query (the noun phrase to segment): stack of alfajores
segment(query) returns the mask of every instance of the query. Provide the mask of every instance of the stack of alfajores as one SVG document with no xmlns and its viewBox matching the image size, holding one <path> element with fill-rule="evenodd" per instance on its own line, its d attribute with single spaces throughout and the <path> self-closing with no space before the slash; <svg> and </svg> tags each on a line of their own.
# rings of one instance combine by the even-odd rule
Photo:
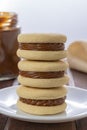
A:
<svg viewBox="0 0 87 130">
<path fill-rule="evenodd" d="M 18 64 L 19 72 L 18 80 L 21 85 L 17 88 L 17 93 L 19 97 L 18 102 L 17 100 L 17 105 L 19 109 L 27 113 L 32 114 L 41 115 L 45 115 L 54 114 L 62 112 L 66 109 L 67 104 L 65 102 L 66 97 L 67 93 L 66 87 L 63 85 L 67 84 L 69 79 L 67 75 L 65 75 L 65 71 L 66 71 L 68 67 L 68 63 L 62 60 L 63 59 L 66 57 L 67 52 L 68 51 L 64 50 L 64 44 L 66 41 L 66 36 L 58 34 L 20 34 L 18 37 L 19 47 L 17 51 L 17 54 L 21 59 Z"/>
</svg>

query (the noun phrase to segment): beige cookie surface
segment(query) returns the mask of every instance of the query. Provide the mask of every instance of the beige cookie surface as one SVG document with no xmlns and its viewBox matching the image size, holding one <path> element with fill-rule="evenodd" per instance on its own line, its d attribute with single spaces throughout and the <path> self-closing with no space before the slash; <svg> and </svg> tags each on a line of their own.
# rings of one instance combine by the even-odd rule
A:
<svg viewBox="0 0 87 130">
<path fill-rule="evenodd" d="M 87 62 L 87 55 L 86 57 L 87 53 L 87 42 L 81 41 L 76 41 L 72 43 L 71 43 L 68 48 L 68 55 L 71 55 L 76 58 L 83 61 Z"/>
<path fill-rule="evenodd" d="M 37 34 L 31 33 L 33 34 L 19 34 L 18 37 L 18 42 L 23 43 L 65 43 L 67 39 L 68 38 L 64 35 L 60 34 L 41 34 L 35 33 Z"/>
<path fill-rule="evenodd" d="M 23 60 L 19 62 L 18 65 L 19 70 L 25 71 L 29 71 L 42 72 L 50 72 L 54 71 L 52 72 L 57 71 L 63 71 L 67 69 L 68 67 L 68 63 L 64 61 L 58 61 L 52 62 L 48 62 L 38 61 L 40 62 L 36 61 L 31 61 Z"/>
<path fill-rule="evenodd" d="M 31 60 L 48 60 L 46 61 L 57 60 L 62 59 L 67 57 L 67 51 L 66 50 L 60 51 L 38 51 L 26 50 L 22 50 L 18 49 L 17 52 L 17 56 L 23 58 Z"/>
<path fill-rule="evenodd" d="M 68 48 L 68 57 L 67 55 L 68 58 L 69 66 L 74 69 L 84 72 L 86 72 L 87 74 L 87 42 L 83 41 L 76 41 L 72 43 L 71 43 Z"/>
<path fill-rule="evenodd" d="M 18 85 L 17 92 L 18 96 L 23 98 L 30 99 L 34 99 L 38 100 L 39 98 L 39 100 L 43 99 L 47 100 L 45 99 L 55 99 L 60 98 L 66 96 L 67 92 L 67 91 L 66 87 L 62 86 L 63 87 L 53 88 L 48 88 L 50 89 L 44 88 L 45 89 L 38 88 L 34 88 L 28 87 L 21 85 L 19 87 Z"/>
<path fill-rule="evenodd" d="M 49 106 L 51 107 L 45 106 L 46 107 L 41 106 L 29 105 L 22 102 L 18 100 L 17 105 L 18 108 L 23 111 L 30 114 L 41 115 L 46 115 L 55 114 L 65 111 L 67 105 L 65 104 L 67 103 L 63 103 L 62 105 L 53 106 Z"/>
<path fill-rule="evenodd" d="M 71 55 L 68 55 L 68 60 L 70 68 L 83 72 L 87 73 L 87 62 L 86 62 L 75 57 Z"/>
<path fill-rule="evenodd" d="M 33 87 L 42 88 L 46 88 L 59 87 L 68 83 L 69 79 L 67 75 L 63 76 L 65 77 L 58 78 L 44 79 L 38 79 L 30 78 L 19 75 L 18 78 L 19 83 L 21 83 L 23 85 Z"/>
</svg>

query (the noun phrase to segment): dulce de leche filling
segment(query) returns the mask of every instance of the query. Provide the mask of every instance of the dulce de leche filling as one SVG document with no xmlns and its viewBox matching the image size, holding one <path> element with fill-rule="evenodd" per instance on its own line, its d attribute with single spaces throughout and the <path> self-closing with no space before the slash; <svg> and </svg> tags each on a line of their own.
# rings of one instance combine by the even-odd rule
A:
<svg viewBox="0 0 87 130">
<path fill-rule="evenodd" d="M 59 78 L 64 76 L 64 71 L 52 72 L 40 72 L 26 71 L 19 71 L 19 74 L 22 76 L 32 78 L 38 79 L 39 77 L 39 79 L 46 78 L 44 79 L 55 78 Z"/>
<path fill-rule="evenodd" d="M 31 105 L 42 106 L 54 106 L 63 104 L 65 102 L 66 96 L 61 98 L 56 99 L 42 100 L 28 99 L 27 99 L 20 97 L 20 99 L 19 100 L 24 103 Z"/>
<path fill-rule="evenodd" d="M 36 50 L 41 51 L 59 51 L 64 50 L 64 43 L 19 43 L 19 48 L 22 50 L 35 50 L 38 51 Z"/>
</svg>

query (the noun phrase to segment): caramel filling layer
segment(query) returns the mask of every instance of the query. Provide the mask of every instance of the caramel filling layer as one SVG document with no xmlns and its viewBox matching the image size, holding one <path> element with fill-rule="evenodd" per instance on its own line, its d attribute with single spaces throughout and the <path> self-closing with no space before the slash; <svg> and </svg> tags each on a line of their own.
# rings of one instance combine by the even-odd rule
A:
<svg viewBox="0 0 87 130">
<path fill-rule="evenodd" d="M 65 48 L 63 43 L 19 43 L 19 48 L 22 50 L 30 50 L 43 51 L 60 51 L 65 49 L 63 48 Z"/>
<path fill-rule="evenodd" d="M 51 99 L 47 100 L 37 100 L 31 99 L 27 99 L 20 97 L 20 99 L 19 100 L 24 103 L 32 105 L 41 106 L 54 106 L 63 104 L 65 102 L 66 96 L 61 98 L 55 99 L 53 99 L 49 100 Z"/>
<path fill-rule="evenodd" d="M 37 78 L 41 79 L 46 78 L 44 79 L 55 78 L 59 78 L 64 76 L 64 71 L 52 72 L 39 72 L 25 71 L 19 71 L 19 74 L 22 76 L 32 78 L 39 79 Z"/>
</svg>

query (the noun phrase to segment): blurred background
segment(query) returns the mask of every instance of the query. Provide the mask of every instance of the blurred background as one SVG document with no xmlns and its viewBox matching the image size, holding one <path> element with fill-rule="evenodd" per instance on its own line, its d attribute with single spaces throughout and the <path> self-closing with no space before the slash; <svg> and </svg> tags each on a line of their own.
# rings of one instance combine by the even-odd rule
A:
<svg viewBox="0 0 87 130">
<path fill-rule="evenodd" d="M 87 38 L 87 1 L 85 0 L 13 0 L 0 0 L 0 11 L 13 11 L 17 13 L 19 17 L 19 25 L 21 26 L 22 30 L 22 32 L 30 32 L 28 33 L 35 32 L 44 32 L 61 33 L 66 34 L 68 38 L 67 43 L 67 45 L 73 41 L 76 40 L 86 40 Z"/>
</svg>

